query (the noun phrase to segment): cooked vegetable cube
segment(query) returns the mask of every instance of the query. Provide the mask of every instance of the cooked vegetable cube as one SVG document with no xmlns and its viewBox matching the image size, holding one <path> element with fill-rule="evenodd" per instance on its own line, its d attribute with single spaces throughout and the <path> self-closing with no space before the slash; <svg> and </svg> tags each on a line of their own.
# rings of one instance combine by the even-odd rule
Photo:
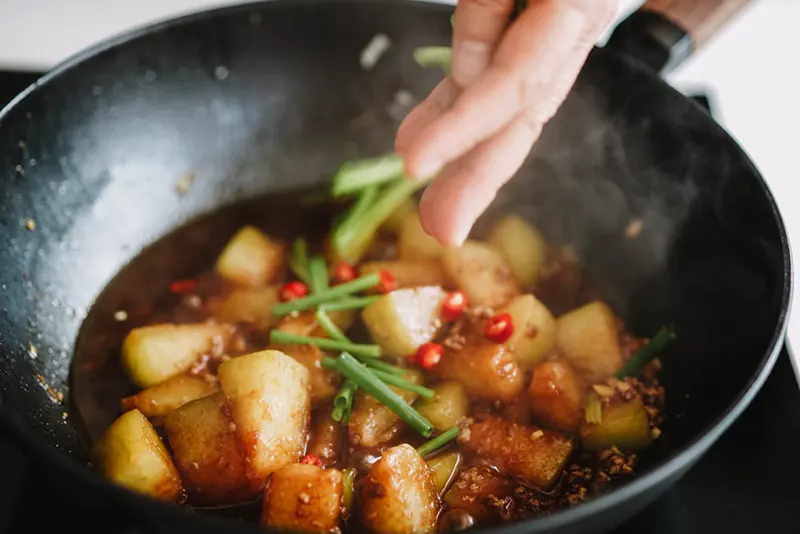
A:
<svg viewBox="0 0 800 534">
<path fill-rule="evenodd" d="M 389 444 L 398 436 L 403 427 L 403 421 L 391 409 L 371 395 L 360 389 L 357 394 L 354 403 L 351 418 L 348 425 L 350 444 L 355 447 L 374 449 Z M 390 388 L 407 402 L 411 403 L 417 398 L 417 394 L 390 385 Z M 403 378 L 415 384 L 423 384 L 423 376 L 419 371 L 409 370 L 404 374 Z"/>
<path fill-rule="evenodd" d="M 398 245 L 400 259 L 405 260 L 409 260 L 436 259 L 440 258 L 445 249 L 443 245 L 437 240 L 426 232 L 422 226 L 419 216 L 415 211 L 407 216 L 400 230 Z"/>
<path fill-rule="evenodd" d="M 601 450 L 614 446 L 625 452 L 635 452 L 646 448 L 651 445 L 652 439 L 648 415 L 640 397 L 627 401 L 615 399 L 608 404 L 603 404 L 601 422 L 594 424 L 583 421 L 580 430 L 581 439 L 584 447 L 590 450 Z"/>
<path fill-rule="evenodd" d="M 125 413 L 116 420 L 93 447 L 91 457 L 94 467 L 108 480 L 134 491 L 165 501 L 182 501 L 184 496 L 179 475 L 162 441 L 146 417 L 140 412 L 134 409 Z"/>
<path fill-rule="evenodd" d="M 436 430 L 443 431 L 454 426 L 468 414 L 470 404 L 466 389 L 459 381 L 446 381 L 431 387 L 435 392 L 435 397 L 431 399 L 420 398 L 414 406 L 420 414 L 431 422 Z"/>
<path fill-rule="evenodd" d="M 514 276 L 524 287 L 530 287 L 536 284 L 545 261 L 547 253 L 547 245 L 539 231 L 520 217 L 516 215 L 510 215 L 499 221 L 490 234 L 489 241 L 505 257 Z"/>
<path fill-rule="evenodd" d="M 432 473 L 433 478 L 437 493 L 440 495 L 447 489 L 449 485 L 454 479 L 461 463 L 461 455 L 457 452 L 452 452 L 438 455 L 426 461 L 427 464 Z"/>
<path fill-rule="evenodd" d="M 467 240 L 460 248 L 448 248 L 442 255 L 442 264 L 447 275 L 453 284 L 465 291 L 472 306 L 479 306 L 500 307 L 509 303 L 511 299 L 520 293 L 518 283 L 512 274 L 506 261 L 500 253 L 490 245 L 476 241 Z"/>
<path fill-rule="evenodd" d="M 380 345 L 385 355 L 396 358 L 405 358 L 413 354 L 423 344 L 432 340 L 440 327 L 441 306 L 446 293 L 439 287 L 422 287 L 418 288 L 397 290 L 385 295 L 362 311 L 362 318 L 374 341 Z"/>
<path fill-rule="evenodd" d="M 436 489 L 429 469 L 424 461 L 409 444 L 401 444 L 384 452 L 382 458 L 372 466 L 364 480 L 358 500 L 361 522 L 368 529 L 377 534 L 432 534 L 436 529 L 436 521 L 439 505 Z"/>
<path fill-rule="evenodd" d="M 222 323 L 250 323 L 262 328 L 267 328 L 271 326 L 275 319 L 271 312 L 272 306 L 278 302 L 278 292 L 276 287 L 272 286 L 253 288 L 237 288 L 221 298 L 212 301 L 210 307 L 216 320 Z"/>
<path fill-rule="evenodd" d="M 615 316 L 612 310 L 603 302 L 595 301 L 559 317 L 556 324 L 556 345 L 559 351 L 573 366 L 580 376 L 590 383 L 600 383 L 612 375 L 621 368 L 623 362 Z"/>
<path fill-rule="evenodd" d="M 312 426 L 311 435 L 306 452 L 306 454 L 313 454 L 320 458 L 324 466 L 329 467 L 334 465 L 338 462 L 341 450 L 344 444 L 344 427 L 339 423 L 335 421 L 331 418 L 331 405 L 326 408 L 315 411 L 312 415 Z"/>
<path fill-rule="evenodd" d="M 141 388 L 148 388 L 186 371 L 216 344 L 224 342 L 227 332 L 222 326 L 210 323 L 200 324 L 164 324 L 142 327 L 131 330 L 124 340 L 121 351 L 122 365 L 128 376 L 135 385 Z"/>
<path fill-rule="evenodd" d="M 534 370 L 532 379 L 529 389 L 532 415 L 535 420 L 543 426 L 568 433 L 576 433 L 584 416 L 581 411 L 582 397 L 581 388 L 576 374 L 568 363 L 561 361 L 549 361 L 539 364 Z"/>
<path fill-rule="evenodd" d="M 505 309 L 513 317 L 514 332 L 506 345 L 513 350 L 517 362 L 524 367 L 528 368 L 534 365 L 553 348 L 555 341 L 555 319 L 547 308 L 533 295 L 528 294 L 514 298 Z"/>
<path fill-rule="evenodd" d="M 474 424 L 460 438 L 465 452 L 476 456 L 494 465 L 503 472 L 523 479 L 533 485 L 542 489 L 548 489 L 559 477 L 573 449 L 573 439 L 557 433 L 530 426 L 511 423 L 499 418 L 492 417 Z"/>
<path fill-rule="evenodd" d="M 285 245 L 272 239 L 254 226 L 244 226 L 228 242 L 217 260 L 215 268 L 217 273 L 224 278 L 243 285 L 252 287 L 264 285 L 275 281 L 284 266 Z"/>
<path fill-rule="evenodd" d="M 247 463 L 235 435 L 235 426 L 230 418 L 224 397 L 220 392 L 188 403 L 166 416 L 164 427 L 166 435 L 187 490 L 193 502 L 208 504 L 237 503 L 252 497 L 263 488 L 263 479 L 249 477 Z"/>
<path fill-rule="evenodd" d="M 123 410 L 137 409 L 147 417 L 163 416 L 191 401 L 213 394 L 217 389 L 216 385 L 200 377 L 184 375 L 178 375 L 129 397 L 123 398 L 121 402 Z"/>
<path fill-rule="evenodd" d="M 402 228 L 408 218 L 416 213 L 417 208 L 414 199 L 408 198 L 401 204 L 383 224 L 383 229 L 399 234 L 402 230 Z"/>
<path fill-rule="evenodd" d="M 335 396 L 341 383 L 341 377 L 337 372 L 321 367 L 321 361 L 325 355 L 319 347 L 310 345 L 271 345 L 271 349 L 280 351 L 292 357 L 304 366 L 308 370 L 311 402 L 313 406 L 329 401 Z"/>
<path fill-rule="evenodd" d="M 232 419 L 235 424 L 237 436 L 247 458 L 253 475 L 263 479 L 279 468 L 299 460 L 304 450 L 307 439 L 310 405 L 309 374 L 306 368 L 288 355 L 278 351 L 267 350 L 235 358 L 221 364 L 218 371 L 221 389 L 226 396 L 230 406 Z"/>
<path fill-rule="evenodd" d="M 315 465 L 291 464 L 276 471 L 271 475 L 265 492 L 261 520 L 262 525 L 285 531 L 311 534 L 338 533 L 342 496 L 342 473 L 335 469 L 323 469 Z"/>
<path fill-rule="evenodd" d="M 371 262 L 362 264 L 359 274 L 364 275 L 374 272 L 387 271 L 393 275 L 398 289 L 428 286 L 447 286 L 447 281 L 441 263 L 437 260 L 419 260 L 409 261 L 404 260 L 400 261 Z"/>
<path fill-rule="evenodd" d="M 470 396 L 495 401 L 510 402 L 525 389 L 524 375 L 514 358 L 513 353 L 504 345 L 495 343 L 487 339 L 479 332 L 470 332 L 459 344 L 446 344 L 445 352 L 434 372 L 443 379 L 461 382 Z"/>
</svg>

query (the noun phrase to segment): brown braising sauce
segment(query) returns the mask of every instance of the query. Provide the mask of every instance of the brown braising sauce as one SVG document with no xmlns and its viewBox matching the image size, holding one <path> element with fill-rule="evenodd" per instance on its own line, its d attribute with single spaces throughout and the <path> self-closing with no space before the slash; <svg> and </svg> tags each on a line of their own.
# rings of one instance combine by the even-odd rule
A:
<svg viewBox="0 0 800 534">
<path fill-rule="evenodd" d="M 275 319 L 260 311 L 241 312 L 250 305 L 231 296 L 279 294 L 284 284 L 297 279 L 287 261 L 292 242 L 300 236 L 308 240 L 310 253 L 323 253 L 332 210 L 299 204 L 286 195 L 256 199 L 213 214 L 180 229 L 143 251 L 108 286 L 86 318 L 79 336 L 72 375 L 73 418 L 81 423 L 87 444 L 93 448 L 124 413 L 138 409 L 158 435 L 173 465 L 169 488 L 143 492 L 207 512 L 305 532 L 354 532 L 447 531 L 534 518 L 585 501 L 619 478 L 633 474 L 639 454 L 659 435 L 665 393 L 657 381 L 659 362 L 654 359 L 637 378 L 614 379 L 612 366 L 624 364 L 646 341 L 632 336 L 586 283 L 573 256 L 550 244 L 535 284 L 514 283 L 511 301 L 489 305 L 471 302 L 456 319 L 439 322 L 432 340 L 442 348 L 441 361 L 427 370 L 412 358 L 383 358 L 408 373 L 402 376 L 433 390 L 443 407 L 402 390 L 406 401 L 434 422 L 451 418 L 460 429 L 457 438 L 422 460 L 413 450 L 430 440 L 396 418 L 372 396 L 357 392 L 348 424 L 331 419 L 333 400 L 344 380 L 337 372 L 320 367 L 320 358 L 339 354 L 312 346 L 270 343 L 271 329 L 324 338 L 312 311 Z M 281 351 L 307 370 L 308 406 L 304 449 L 260 480 L 257 469 L 259 434 L 248 446 L 243 439 L 241 413 L 216 376 L 221 365 L 267 349 Z M 147 326 L 212 324 L 218 331 L 187 367 L 168 380 L 186 387 L 179 402 L 135 385 L 121 362 L 122 345 L 131 331 Z M 385 230 L 356 268 L 363 275 L 375 261 L 393 274 L 398 291 L 440 284 L 444 293 L 469 289 L 471 280 L 450 259 L 398 257 L 407 252 L 402 224 Z M 279 267 L 263 282 L 247 285 L 220 274 L 214 263 L 237 231 L 250 224 L 285 252 Z M 219 443 L 184 444 L 182 423 L 213 407 L 213 394 L 222 407 L 213 416 L 228 422 L 218 428 Z M 504 312 L 531 323 L 513 325 L 525 335 L 507 340 L 487 337 L 486 322 Z M 365 325 L 359 310 L 342 327 L 352 343 L 374 344 L 374 325 Z M 118 462 L 111 467 L 114 448 L 107 439 L 105 453 L 93 456 L 93 465 L 117 483 L 130 484 Z M 195 472 L 204 460 L 221 472 L 204 478 Z M 405 491 L 416 491 L 413 502 L 391 501 Z M 328 270 L 333 276 L 335 259 L 327 257 Z M 533 347 L 538 335 L 544 345 Z"/>
</svg>

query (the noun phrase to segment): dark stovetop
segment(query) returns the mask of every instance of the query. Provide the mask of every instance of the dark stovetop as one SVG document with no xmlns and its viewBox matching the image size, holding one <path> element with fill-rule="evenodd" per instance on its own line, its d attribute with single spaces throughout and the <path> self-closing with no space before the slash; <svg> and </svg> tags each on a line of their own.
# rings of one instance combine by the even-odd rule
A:
<svg viewBox="0 0 800 534">
<path fill-rule="evenodd" d="M 795 486 L 800 478 L 800 464 L 796 461 L 800 446 L 800 390 L 788 349 L 784 349 L 771 375 L 761 391 L 744 414 L 681 481 L 642 513 L 617 530 L 615 534 L 706 534 L 714 532 L 729 534 L 786 534 L 799 532 Z M 54 490 L 48 482 L 48 477 L 36 465 L 29 463 L 0 436 L 0 532 L 21 533 L 38 530 L 67 532 L 101 530 L 114 532 L 114 519 L 88 513 L 62 490 Z M 37 77 L 33 75 L 0 71 L 0 107 Z"/>
</svg>

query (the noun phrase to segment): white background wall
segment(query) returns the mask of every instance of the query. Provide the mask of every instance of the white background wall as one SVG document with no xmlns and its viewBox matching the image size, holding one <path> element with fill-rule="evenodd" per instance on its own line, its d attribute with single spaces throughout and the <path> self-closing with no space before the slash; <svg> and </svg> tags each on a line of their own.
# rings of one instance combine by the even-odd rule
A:
<svg viewBox="0 0 800 534">
<path fill-rule="evenodd" d="M 747 10 L 700 53 L 669 78 L 680 89 L 699 87 L 712 90 L 716 101 L 718 118 L 742 144 L 762 171 L 776 196 L 796 247 L 800 247 L 800 180 L 797 158 L 800 153 L 800 34 L 800 0 L 754 0 Z M 124 30 L 181 13 L 240 2 L 231 0 L 0 0 L 0 68 L 11 67 L 45 69 L 94 42 Z M 790 326 L 790 339 L 800 340 L 800 307 L 795 305 L 796 312 Z M 620 0 L 620 18 L 636 8 L 642 0 Z M 800 291 L 796 291 L 795 302 L 800 301 Z M 441 0 L 453 4 L 455 0 Z"/>
</svg>

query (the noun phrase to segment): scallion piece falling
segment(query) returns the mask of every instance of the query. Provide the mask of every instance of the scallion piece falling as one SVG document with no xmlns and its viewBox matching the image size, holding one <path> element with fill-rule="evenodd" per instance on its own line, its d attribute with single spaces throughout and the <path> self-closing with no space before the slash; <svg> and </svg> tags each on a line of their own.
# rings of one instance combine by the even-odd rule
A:
<svg viewBox="0 0 800 534">
<path fill-rule="evenodd" d="M 677 337 L 673 329 L 669 327 L 662 327 L 650 341 L 642 347 L 628 360 L 620 371 L 616 373 L 615 377 L 619 379 L 631 376 L 638 376 L 649 363 L 657 357 L 659 353 Z"/>
<path fill-rule="evenodd" d="M 409 198 L 420 188 L 426 184 L 427 180 L 416 181 L 403 177 L 392 182 L 380 193 L 375 203 L 357 219 L 347 221 L 336 229 L 332 236 L 332 243 L 340 258 L 351 263 L 355 263 L 359 261 L 367 246 L 386 219 L 390 217 L 399 206 Z"/>
<path fill-rule="evenodd" d="M 360 191 L 371 186 L 380 185 L 399 177 L 403 173 L 404 167 L 403 159 L 399 155 L 391 154 L 373 158 L 343 163 L 333 178 L 332 193 L 335 198 Z"/>
<path fill-rule="evenodd" d="M 458 426 L 454 426 L 421 446 L 416 450 L 422 458 L 441 448 L 457 437 L 460 430 Z"/>
<path fill-rule="evenodd" d="M 360 356 L 377 358 L 381 356 L 381 351 L 378 345 L 357 344 L 349 342 L 345 342 L 333 339 L 302 336 L 276 330 L 270 331 L 270 341 L 277 344 L 298 345 L 315 345 L 323 349 L 337 351 L 344 351 L 354 353 Z"/>
<path fill-rule="evenodd" d="M 439 67 L 446 73 L 450 72 L 452 60 L 452 48 L 447 46 L 429 46 L 415 49 L 413 53 L 414 58 L 419 65 L 425 68 L 435 67 Z"/>
<path fill-rule="evenodd" d="M 300 299 L 297 299 L 275 305 L 272 309 L 272 314 L 277 317 L 280 317 L 293 312 L 303 311 L 335 300 L 376 286 L 380 283 L 380 273 L 372 273 L 346 283 L 338 285 Z"/>
<path fill-rule="evenodd" d="M 373 206 L 378 196 L 379 188 L 376 186 L 370 186 L 362 191 L 358 197 L 344 213 L 334 221 L 333 227 L 335 232 L 340 228 L 348 225 L 357 224 L 360 219 L 369 208 Z"/>
<path fill-rule="evenodd" d="M 327 289 L 329 284 L 327 269 L 324 258 L 318 255 L 310 258 L 308 262 L 308 267 L 309 283 L 312 293 L 319 293 Z"/>
<path fill-rule="evenodd" d="M 336 360 L 339 371 L 346 377 L 377 400 L 389 408 L 417 432 L 426 437 L 431 435 L 433 428 L 431 423 L 377 377 L 367 368 L 348 353 L 343 352 Z"/>
<path fill-rule="evenodd" d="M 293 242 L 289 264 L 291 269 L 300 280 L 307 284 L 311 283 L 308 268 L 307 244 L 304 238 L 298 238 Z"/>
</svg>

